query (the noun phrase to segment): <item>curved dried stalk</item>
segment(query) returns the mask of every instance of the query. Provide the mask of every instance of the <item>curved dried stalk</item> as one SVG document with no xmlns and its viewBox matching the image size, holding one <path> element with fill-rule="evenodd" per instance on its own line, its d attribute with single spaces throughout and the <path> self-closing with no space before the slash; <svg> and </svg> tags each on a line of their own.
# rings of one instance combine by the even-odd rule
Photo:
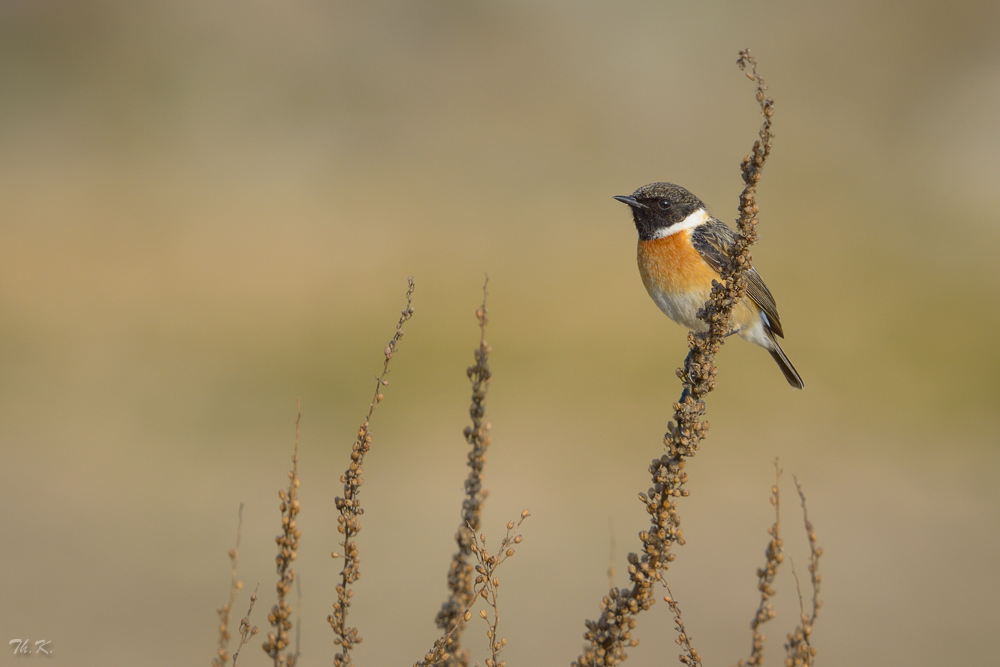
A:
<svg viewBox="0 0 1000 667">
<path fill-rule="evenodd" d="M 344 563 L 336 589 L 338 599 L 333 605 L 334 611 L 327 619 L 335 634 L 334 643 L 342 648 L 334 657 L 334 667 L 349 667 L 352 663 L 350 650 L 362 640 L 356 627 L 350 627 L 347 623 L 347 617 L 353 592 L 349 586 L 360 577 L 360 557 L 354 537 L 360 532 L 361 526 L 359 518 L 363 511 L 360 504 L 359 495 L 362 481 L 364 455 L 369 451 L 372 441 L 370 422 L 376 407 L 384 398 L 381 389 L 389 384 L 385 378 L 391 360 L 403 335 L 403 324 L 413 316 L 412 295 L 415 286 L 412 277 L 408 279 L 408 289 L 406 293 L 406 305 L 403 309 L 393 337 L 385 348 L 383 370 L 377 381 L 375 392 L 365 419 L 359 428 L 357 438 L 352 448 L 351 463 L 340 479 L 344 486 L 344 496 L 335 498 L 335 504 L 338 511 L 338 531 L 345 537 L 342 543 Z M 340 554 L 333 552 L 332 558 L 339 558 Z"/>
<path fill-rule="evenodd" d="M 582 667 L 617 665 L 627 658 L 626 647 L 638 645 L 638 640 L 631 636 L 636 614 L 654 605 L 654 584 L 663 580 L 663 574 L 674 557 L 670 550 L 674 543 L 685 544 L 675 501 L 690 494 L 685 485 L 689 475 L 684 471 L 686 460 L 695 455 L 708 430 L 708 423 L 700 419 L 705 411 L 704 397 L 714 389 L 717 370 L 714 359 L 729 332 L 733 309 L 746 292 L 747 281 L 743 273 L 753 265 L 750 247 L 757 241 L 755 190 L 771 146 L 771 118 L 773 114 L 773 101 L 764 94 L 765 86 L 748 51 L 743 50 L 737 63 L 757 85 L 756 95 L 764 120 L 751 154 L 742 161 L 741 169 L 745 186 L 740 197 L 739 234 L 726 264 L 720 272 L 721 282 L 714 282 L 710 297 L 698 315 L 709 327 L 706 332 L 689 332 L 688 343 L 690 350 L 683 367 L 676 372 L 683 385 L 680 400 L 673 404 L 674 420 L 669 422 L 664 439 L 666 453 L 649 464 L 652 486 L 639 496 L 651 518 L 650 528 L 641 532 L 642 554 L 628 554 L 630 587 L 612 588 L 602 601 L 600 618 L 586 621 L 585 650 L 572 665 Z"/>
<path fill-rule="evenodd" d="M 823 551 L 817 544 L 817 538 L 807 513 L 806 500 L 803 490 L 797 479 L 795 479 L 803 514 L 804 525 L 810 549 L 809 573 L 812 590 L 811 607 L 809 614 L 805 609 L 797 574 L 795 578 L 800 607 L 800 623 L 788 636 L 788 641 L 785 645 L 786 651 L 786 659 L 785 664 L 791 667 L 808 667 L 815 663 L 816 650 L 811 644 L 811 634 L 821 603 L 818 598 L 822 578 L 819 572 L 819 559 Z"/>
</svg>

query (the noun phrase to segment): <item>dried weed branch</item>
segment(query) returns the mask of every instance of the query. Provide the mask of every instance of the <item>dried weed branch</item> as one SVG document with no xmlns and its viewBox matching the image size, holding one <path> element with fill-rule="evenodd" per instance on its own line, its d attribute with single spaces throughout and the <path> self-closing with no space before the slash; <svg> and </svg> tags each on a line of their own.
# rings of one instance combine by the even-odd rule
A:
<svg viewBox="0 0 1000 667">
<path fill-rule="evenodd" d="M 461 627 L 471 619 L 471 609 L 480 597 L 484 599 L 493 611 L 492 621 L 485 610 L 480 610 L 480 617 L 488 622 L 487 636 L 490 641 L 491 657 L 486 660 L 486 667 L 504 667 L 505 662 L 497 660 L 506 643 L 506 638 L 498 638 L 497 627 L 499 622 L 498 589 L 500 583 L 496 573 L 500 565 L 516 553 L 513 545 L 522 543 L 523 537 L 519 532 L 522 523 L 530 514 L 526 508 L 521 514 L 517 522 L 511 521 L 507 524 L 505 537 L 502 539 L 500 548 L 495 555 L 487 552 L 485 535 L 472 533 L 471 553 L 475 556 L 477 563 L 474 569 L 477 575 L 474 581 L 474 592 L 468 604 L 459 616 L 460 620 L 456 627 Z M 433 646 L 425 655 L 422 661 L 415 663 L 414 667 L 429 667 L 449 660 L 451 656 L 447 648 L 450 644 L 450 638 L 455 632 L 455 627 L 434 641 Z"/>
<path fill-rule="evenodd" d="M 806 505 L 806 499 L 800 483 L 795 479 L 803 514 L 804 524 L 810 548 L 809 572 L 812 590 L 811 608 L 809 614 L 805 610 L 797 575 L 796 580 L 800 606 L 800 623 L 788 637 L 788 641 L 785 645 L 786 651 L 785 664 L 789 667 L 809 666 L 814 664 L 816 649 L 810 645 L 810 637 L 821 603 L 818 598 L 822 578 L 819 572 L 819 559 L 822 554 L 822 549 L 818 547 L 816 535 L 812 524 L 809 520 Z"/>
<path fill-rule="evenodd" d="M 780 492 L 779 488 L 781 471 L 775 459 L 775 483 L 772 487 L 771 502 L 775 509 L 775 521 L 768 533 L 771 537 L 765 551 L 766 561 L 764 567 L 757 570 L 758 586 L 761 596 L 760 603 L 751 623 L 752 635 L 752 649 L 748 661 L 740 660 L 737 664 L 741 667 L 758 667 L 762 665 L 765 636 L 760 632 L 760 626 L 772 619 L 776 614 L 769 600 L 776 594 L 773 585 L 779 564 L 784 560 L 780 535 Z"/>
<path fill-rule="evenodd" d="M 446 643 L 444 649 L 448 656 L 442 663 L 448 667 L 467 667 L 470 659 L 469 652 L 459 646 L 464 623 L 464 613 L 475 600 L 472 559 L 476 556 L 474 551 L 476 532 L 480 529 L 482 506 L 488 493 L 483 490 L 483 471 L 486 460 L 486 452 L 491 440 L 489 435 L 490 425 L 485 419 L 484 403 L 492 376 L 487 358 L 491 349 L 485 341 L 485 331 L 488 321 L 488 311 L 486 305 L 488 277 L 483 286 L 483 303 L 476 312 L 481 334 L 479 345 L 474 352 L 475 364 L 467 369 L 467 375 L 472 384 L 472 401 L 469 411 L 472 423 L 464 429 L 464 436 L 471 449 L 468 455 L 469 473 L 465 481 L 465 497 L 462 504 L 462 516 L 455 538 L 458 548 L 451 561 L 447 579 L 450 594 L 435 619 L 438 627 L 445 631 Z"/>
<path fill-rule="evenodd" d="M 513 545 L 521 542 L 523 538 L 518 532 L 522 523 L 529 515 L 528 510 L 524 510 L 517 522 L 511 521 L 506 525 L 506 534 L 496 555 L 486 552 L 486 535 L 480 534 L 474 541 L 472 548 L 477 560 L 475 570 L 478 574 L 475 583 L 481 585 L 479 593 L 493 611 L 491 619 L 485 609 L 480 611 L 480 616 L 488 623 L 487 637 L 490 641 L 491 657 L 485 660 L 486 667 L 504 667 L 505 661 L 499 661 L 499 656 L 508 641 L 498 635 L 499 612 L 498 599 L 500 580 L 495 574 L 498 567 L 508 558 L 513 556 L 515 552 Z"/>
<path fill-rule="evenodd" d="M 384 350 L 384 364 L 382 373 L 377 379 L 375 391 L 367 414 L 358 431 L 358 435 L 352 449 L 350 466 L 340 478 L 344 486 L 344 497 L 336 497 L 335 504 L 340 514 L 338 518 L 338 531 L 345 537 L 342 543 L 344 563 L 341 573 L 341 581 L 336 585 L 337 600 L 333 605 L 334 611 L 327 619 L 335 634 L 334 643 L 342 648 L 334 657 L 334 666 L 339 667 L 352 665 L 350 650 L 361 641 L 357 628 L 347 626 L 347 615 L 353 593 L 349 586 L 360 577 L 360 558 L 354 537 L 362 530 L 359 518 L 363 512 L 359 498 L 360 489 L 363 483 L 363 460 L 371 445 L 370 421 L 376 407 L 384 398 L 381 389 L 389 384 L 386 378 L 390 362 L 404 333 L 402 325 L 413 316 L 412 297 L 415 286 L 412 277 L 407 280 L 406 305 L 403 309 L 393 337 Z M 340 554 L 334 552 L 331 557 L 339 558 Z"/>
<path fill-rule="evenodd" d="M 700 420 L 706 408 L 702 398 L 714 389 L 716 372 L 714 358 L 731 329 L 730 324 L 733 309 L 746 292 L 745 272 L 752 264 L 750 248 L 757 239 L 755 189 L 771 147 L 771 122 L 773 100 L 766 97 L 764 83 L 757 73 L 755 60 L 744 49 L 737 63 L 757 85 L 756 95 L 764 120 L 751 154 L 744 159 L 741 168 L 745 186 L 740 197 L 739 234 L 727 263 L 720 272 L 722 283 L 715 282 L 709 299 L 698 315 L 709 327 L 706 332 L 690 332 L 688 338 L 690 351 L 682 367 L 677 373 L 683 384 L 680 400 L 673 405 L 675 419 L 668 424 L 664 442 L 666 453 L 651 462 L 649 469 L 653 486 L 639 496 L 651 518 L 651 526 L 639 534 L 644 548 L 641 556 L 633 553 L 628 554 L 630 587 L 612 588 L 602 601 L 600 618 L 587 622 L 585 651 L 573 664 L 580 667 L 596 665 L 616 665 L 628 658 L 624 647 L 638 644 L 630 634 L 635 625 L 634 616 L 654 603 L 653 588 L 675 556 L 669 551 L 674 542 L 684 544 L 676 500 L 690 494 L 684 487 L 688 477 L 684 469 L 686 459 L 694 456 L 708 429 L 708 423 Z"/>
<path fill-rule="evenodd" d="M 609 518 L 609 533 L 610 537 L 609 560 L 609 567 L 607 572 L 609 588 L 614 588 L 615 584 L 615 578 L 616 572 L 615 568 L 616 552 L 616 543 L 613 519 Z"/>
<path fill-rule="evenodd" d="M 237 533 L 235 545 L 228 553 L 231 564 L 231 582 L 229 599 L 225 605 L 217 609 L 217 613 L 220 619 L 218 648 L 216 657 L 212 661 L 212 667 L 226 667 L 231 656 L 228 652 L 228 646 L 231 636 L 228 628 L 231 617 L 232 610 L 239 592 L 242 588 L 242 583 L 237 577 L 238 556 L 240 546 L 244 504 L 242 502 L 239 507 Z"/>
<path fill-rule="evenodd" d="M 300 431 L 301 405 L 299 404 L 297 418 L 295 424 L 295 439 L 292 470 L 288 473 L 289 481 L 288 489 L 279 491 L 282 531 L 275 539 L 279 549 L 276 559 L 278 578 L 276 587 L 277 595 L 277 604 L 273 606 L 268 618 L 275 631 L 268 633 L 267 640 L 261 647 L 272 659 L 275 667 L 294 667 L 296 660 L 296 654 L 282 651 L 289 645 L 289 631 L 292 626 L 291 615 L 293 610 L 286 599 L 296 578 L 296 574 L 290 563 L 296 559 L 301 530 L 297 528 L 296 517 L 300 510 L 300 504 L 296 494 L 300 483 L 297 473 L 298 452 Z"/>
<path fill-rule="evenodd" d="M 250 599 L 250 604 L 246 615 L 241 619 L 240 626 L 240 632 L 241 638 L 238 646 L 232 657 L 233 661 L 232 667 L 237 667 L 238 656 L 243 646 L 249 642 L 249 640 L 259 632 L 259 627 L 255 626 L 251 626 L 249 619 L 254 605 L 257 599 L 257 595 L 259 587 L 259 581 Z"/>
<path fill-rule="evenodd" d="M 668 585 L 664 579 L 664 584 L 668 595 L 664 597 L 664 601 L 667 603 L 673 614 L 673 618 L 678 636 L 675 641 L 684 650 L 683 654 L 679 655 L 679 661 L 689 667 L 702 667 L 701 658 L 697 651 L 692 645 L 688 634 L 683 622 L 680 608 Z"/>
</svg>

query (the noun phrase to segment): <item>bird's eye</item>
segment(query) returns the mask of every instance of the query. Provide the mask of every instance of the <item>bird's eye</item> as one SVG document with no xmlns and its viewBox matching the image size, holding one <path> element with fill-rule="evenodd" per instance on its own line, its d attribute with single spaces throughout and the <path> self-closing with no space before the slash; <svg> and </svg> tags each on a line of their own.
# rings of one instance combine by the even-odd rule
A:
<svg viewBox="0 0 1000 667">
<path fill-rule="evenodd" d="M 672 206 L 672 202 L 668 199 L 661 199 L 658 203 L 658 205 L 661 209 L 666 210 Z"/>
</svg>

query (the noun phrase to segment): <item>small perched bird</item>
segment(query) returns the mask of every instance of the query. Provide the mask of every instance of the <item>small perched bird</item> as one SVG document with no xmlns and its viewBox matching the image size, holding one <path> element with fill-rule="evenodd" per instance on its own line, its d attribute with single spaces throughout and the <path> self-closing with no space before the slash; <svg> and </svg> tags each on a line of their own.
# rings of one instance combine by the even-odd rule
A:
<svg viewBox="0 0 1000 667">
<path fill-rule="evenodd" d="M 721 281 L 720 271 L 737 236 L 727 225 L 710 215 L 701 201 L 683 187 L 669 183 L 651 183 L 640 188 L 631 195 L 613 197 L 630 206 L 638 233 L 637 263 L 644 286 L 656 305 L 674 321 L 695 330 L 706 330 L 708 326 L 695 315 L 709 298 L 713 280 Z M 774 299 L 756 269 L 751 267 L 747 273 L 747 298 L 740 301 L 733 312 L 733 333 L 768 350 L 793 388 L 803 389 L 804 383 L 775 338 L 784 336 Z"/>
</svg>

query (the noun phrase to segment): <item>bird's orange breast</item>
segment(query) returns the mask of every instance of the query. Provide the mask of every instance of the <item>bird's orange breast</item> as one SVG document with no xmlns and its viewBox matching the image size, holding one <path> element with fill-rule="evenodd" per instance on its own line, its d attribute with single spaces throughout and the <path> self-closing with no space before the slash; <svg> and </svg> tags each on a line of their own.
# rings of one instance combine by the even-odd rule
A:
<svg viewBox="0 0 1000 667">
<path fill-rule="evenodd" d="M 706 299 L 713 279 L 719 280 L 720 276 L 704 260 L 691 243 L 691 230 L 685 230 L 663 238 L 651 240 L 638 240 L 637 261 L 642 281 L 648 292 L 660 291 L 670 293 L 680 293 L 705 292 Z"/>
</svg>

